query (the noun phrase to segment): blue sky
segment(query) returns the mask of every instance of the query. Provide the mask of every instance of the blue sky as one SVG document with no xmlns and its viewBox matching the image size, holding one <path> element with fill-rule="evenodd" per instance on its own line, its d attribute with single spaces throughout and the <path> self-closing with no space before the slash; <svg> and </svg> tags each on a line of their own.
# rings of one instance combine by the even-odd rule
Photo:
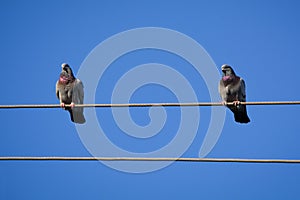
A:
<svg viewBox="0 0 300 200">
<path fill-rule="evenodd" d="M 0 104 L 55 104 L 59 102 L 55 95 L 55 84 L 61 69 L 60 64 L 64 62 L 69 63 L 76 74 L 86 58 L 97 45 L 114 35 L 130 29 L 148 27 L 160 27 L 175 30 L 188 36 L 202 45 L 211 57 L 218 68 L 225 63 L 232 65 L 235 70 L 246 82 L 248 101 L 279 101 L 300 100 L 297 83 L 300 70 L 297 63 L 300 41 L 299 16 L 299 1 L 154 1 L 0 1 L 0 36 L 2 98 Z M 294 199 L 298 197 L 299 187 L 300 166 L 288 164 L 189 163 L 174 163 L 165 168 L 149 173 L 127 173 L 113 169 L 100 162 L 0 161 L 0 199 L 183 199 Z M 228 110 L 221 135 L 217 143 L 207 157 L 228 158 L 246 158 L 299 159 L 299 106 L 248 106 L 248 112 L 252 122 L 244 126 L 234 122 L 232 113 Z M 1 125 L 0 156 L 91 156 L 74 126 L 70 121 L 68 113 L 60 109 L 16 109 L 18 110 L 0 110 Z M 96 91 L 96 103 L 109 103 L 114 85 L 122 75 L 137 65 L 148 63 L 161 63 L 176 69 L 190 81 L 199 101 L 204 102 L 210 101 L 207 88 L 203 80 L 186 61 L 170 53 L 148 49 L 129 53 L 121 57 L 111 64 L 100 81 Z M 144 140 L 131 137 L 123 133 L 114 121 L 111 110 L 97 108 L 98 119 L 108 138 L 117 146 L 127 151 L 142 152 L 154 151 L 164 146 L 175 136 L 180 118 L 180 108 L 166 108 L 168 118 L 163 131 L 155 136 Z M 166 88 L 151 84 L 138 89 L 131 98 L 131 102 L 177 102 L 176 96 Z M 201 113 L 199 129 L 189 148 L 183 153 L 183 157 L 197 157 L 209 124 L 211 107 L 200 108 Z M 133 121 L 143 127 L 149 123 L 148 108 L 134 108 L 130 110 Z"/>
</svg>

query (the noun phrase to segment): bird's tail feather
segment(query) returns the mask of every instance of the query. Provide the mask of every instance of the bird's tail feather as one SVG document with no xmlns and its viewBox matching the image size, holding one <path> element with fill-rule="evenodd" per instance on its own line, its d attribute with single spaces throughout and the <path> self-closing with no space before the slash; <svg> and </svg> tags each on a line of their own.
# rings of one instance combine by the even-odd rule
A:
<svg viewBox="0 0 300 200">
<path fill-rule="evenodd" d="M 84 113 L 80 111 L 76 111 L 71 109 L 69 110 L 68 110 L 70 114 L 71 120 L 72 122 L 82 124 L 86 122 L 85 118 L 83 114 Z"/>
<path fill-rule="evenodd" d="M 235 112 L 234 115 L 235 121 L 241 123 L 246 123 L 250 122 L 250 120 L 247 114 L 247 112 Z"/>
</svg>

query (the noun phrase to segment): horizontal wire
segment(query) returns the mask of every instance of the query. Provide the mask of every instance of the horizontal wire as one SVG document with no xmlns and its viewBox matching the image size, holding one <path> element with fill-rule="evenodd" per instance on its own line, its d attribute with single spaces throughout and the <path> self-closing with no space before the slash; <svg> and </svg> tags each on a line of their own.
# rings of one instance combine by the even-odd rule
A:
<svg viewBox="0 0 300 200">
<path fill-rule="evenodd" d="M 189 106 L 223 106 L 225 105 L 221 102 L 193 102 L 189 103 L 135 103 L 113 104 L 77 104 L 74 106 L 79 107 L 157 107 L 161 106 L 168 107 Z M 30 104 L 26 105 L 0 105 L 0 109 L 7 109 L 26 108 L 58 108 L 62 107 L 58 104 Z M 257 102 L 240 102 L 240 104 L 245 105 L 300 105 L 300 101 L 261 101 Z M 225 104 L 228 105 L 232 105 L 235 103 L 231 102 L 229 102 Z M 70 107 L 69 103 L 64 107 Z"/>
<path fill-rule="evenodd" d="M 289 163 L 300 164 L 300 160 L 282 159 L 250 159 L 228 158 L 153 158 L 131 157 L 57 157 L 0 157 L 0 161 L 63 161 L 93 161 L 97 160 L 104 161 L 172 161 L 195 162 L 224 162 L 247 163 Z M 196 102 L 192 103 L 141 103 L 119 104 L 77 104 L 76 107 L 152 107 L 165 106 L 165 107 L 188 106 L 223 106 L 223 103 L 219 102 Z M 0 105 L 0 109 L 26 108 L 58 108 L 62 107 L 58 104 L 29 104 L 27 105 Z M 243 105 L 300 105 L 300 101 L 266 101 L 264 102 L 239 102 Z M 225 105 L 234 105 L 230 102 Z M 65 105 L 66 107 L 70 107 L 70 105 Z"/>
<path fill-rule="evenodd" d="M 252 159 L 230 158 L 175 158 L 151 157 L 145 158 L 147 157 L 0 157 L 0 161 L 98 161 L 152 161 L 171 161 L 192 162 L 221 162 L 242 163 L 279 163 L 296 164 L 300 164 L 300 160 L 286 159 Z"/>
</svg>

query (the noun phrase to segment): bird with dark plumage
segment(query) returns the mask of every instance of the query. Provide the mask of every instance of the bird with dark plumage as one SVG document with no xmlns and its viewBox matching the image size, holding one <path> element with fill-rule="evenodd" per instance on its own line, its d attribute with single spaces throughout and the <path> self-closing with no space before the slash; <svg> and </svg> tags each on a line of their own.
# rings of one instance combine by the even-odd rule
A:
<svg viewBox="0 0 300 200">
<path fill-rule="evenodd" d="M 219 83 L 219 92 L 223 101 L 224 105 L 226 105 L 234 114 L 235 121 L 241 123 L 246 123 L 250 122 L 250 120 L 247 114 L 246 105 L 239 104 L 241 103 L 239 102 L 245 102 L 246 100 L 245 82 L 244 81 L 241 77 L 237 76 L 234 71 L 230 66 L 225 64 L 226 65 L 222 65 L 221 69 L 223 74 L 221 79 Z M 234 105 L 227 105 L 228 102 L 233 102 Z"/>
<path fill-rule="evenodd" d="M 85 123 L 85 119 L 83 113 L 83 107 L 76 107 L 76 104 L 83 104 L 84 95 L 83 84 L 79 79 L 75 78 L 75 77 L 69 65 L 65 63 L 61 64 L 62 70 L 60 74 L 59 79 L 56 84 L 56 93 L 57 97 L 60 101 L 60 103 L 61 107 L 68 111 L 69 111 L 71 119 L 72 122 L 81 124 Z M 65 104 L 70 104 L 70 107 L 65 107 Z"/>
</svg>

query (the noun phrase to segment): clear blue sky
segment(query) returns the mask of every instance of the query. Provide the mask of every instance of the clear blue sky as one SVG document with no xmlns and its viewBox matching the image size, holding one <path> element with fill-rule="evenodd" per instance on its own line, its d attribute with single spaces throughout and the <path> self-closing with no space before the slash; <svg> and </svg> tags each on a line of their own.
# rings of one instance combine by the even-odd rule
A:
<svg viewBox="0 0 300 200">
<path fill-rule="evenodd" d="M 297 65 L 300 42 L 299 14 L 300 3 L 296 1 L 184 1 L 72 1 L 0 1 L 0 17 L 1 93 L 0 104 L 58 104 L 55 92 L 55 84 L 61 69 L 60 64 L 68 61 L 76 74 L 84 60 L 99 43 L 118 33 L 135 28 L 150 27 L 159 27 L 171 29 L 182 33 L 192 38 L 204 47 L 218 68 L 225 63 L 232 65 L 236 72 L 246 81 L 248 101 L 279 101 L 300 100 L 298 84 L 300 69 Z M 191 163 L 174 163 L 165 168 L 149 173 L 127 173 L 113 169 L 100 162 L 66 162 L 0 161 L 0 199 L 10 200 L 21 199 L 225 199 L 296 199 L 299 195 L 300 165 L 284 164 Z M 233 158 L 300 159 L 299 106 L 247 106 L 251 123 L 244 125 L 234 123 L 232 113 L 226 109 L 226 120 L 218 142 L 206 157 Z M 0 156 L 91 156 L 66 112 L 60 109 L 19 109 L 15 110 L 0 110 L 1 127 L 0 132 Z M 205 102 L 210 101 L 207 89 L 202 78 L 194 73 L 192 66 L 181 59 L 167 52 L 144 50 L 127 54 L 116 60 L 106 72 L 98 86 L 95 99 L 97 103 L 109 103 L 114 85 L 124 73 L 137 65 L 154 62 L 165 64 L 177 70 L 187 78 L 194 89 L 199 101 Z M 147 152 L 159 149 L 172 140 L 178 127 L 180 111 L 176 108 L 167 108 L 168 118 L 165 129 L 154 137 L 146 139 L 137 139 L 122 132 L 115 123 L 110 109 L 96 109 L 98 118 L 108 138 L 119 147 L 127 151 Z M 177 102 L 175 96 L 166 88 L 151 84 L 138 89 L 131 98 L 131 102 Z M 189 148 L 183 153 L 182 157 L 197 157 L 209 124 L 210 108 L 200 108 L 201 113 L 199 129 Z M 149 124 L 148 108 L 130 109 L 133 120 L 140 126 Z M 117 49 L 106 49 L 113 52 Z"/>
</svg>

